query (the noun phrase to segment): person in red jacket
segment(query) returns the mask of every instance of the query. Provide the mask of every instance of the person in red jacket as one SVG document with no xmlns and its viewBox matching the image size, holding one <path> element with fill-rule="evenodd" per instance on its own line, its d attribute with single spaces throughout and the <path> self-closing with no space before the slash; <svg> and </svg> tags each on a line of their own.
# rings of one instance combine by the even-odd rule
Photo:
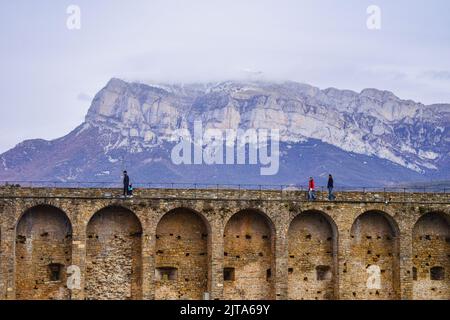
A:
<svg viewBox="0 0 450 320">
<path fill-rule="evenodd" d="M 308 200 L 315 200 L 315 191 L 314 193 L 315 186 L 314 181 L 312 177 L 309 178 L 308 193 Z"/>
</svg>

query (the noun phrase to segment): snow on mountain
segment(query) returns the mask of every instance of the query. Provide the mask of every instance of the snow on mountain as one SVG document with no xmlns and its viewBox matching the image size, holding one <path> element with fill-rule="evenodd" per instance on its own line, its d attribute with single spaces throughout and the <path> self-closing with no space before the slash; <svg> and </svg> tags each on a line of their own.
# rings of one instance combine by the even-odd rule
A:
<svg viewBox="0 0 450 320">
<path fill-rule="evenodd" d="M 421 173 L 426 169 L 437 169 L 439 160 L 447 156 L 449 141 L 450 106 L 438 109 L 408 100 L 401 100 L 390 92 L 373 89 L 365 89 L 360 94 L 350 91 L 331 88 L 323 90 L 310 86 L 291 82 L 277 84 L 273 83 L 252 83 L 228 82 L 207 85 L 203 87 L 184 85 L 182 90 L 178 87 L 163 86 L 155 87 L 139 84 L 132 84 L 113 78 L 104 89 L 96 96 L 86 119 L 87 123 L 93 126 L 119 132 L 122 140 L 134 139 L 135 143 L 132 150 L 142 150 L 169 138 L 174 129 L 186 128 L 196 119 L 201 119 L 207 128 L 238 128 L 247 129 L 252 128 L 267 129 L 276 128 L 280 130 L 282 141 L 293 143 L 313 138 L 338 147 L 349 152 L 380 157 Z M 113 146 L 119 147 L 124 145 L 117 142 Z"/>
<path fill-rule="evenodd" d="M 94 97 L 84 123 L 64 138 L 53 141 L 34 140 L 24 142 L 0 157 L 0 178 L 7 179 L 32 176 L 58 177 L 62 179 L 83 179 L 88 174 L 104 176 L 112 172 L 106 165 L 117 166 L 130 156 L 148 164 L 151 158 L 160 159 L 159 163 L 171 167 L 172 172 L 176 172 L 177 168 L 169 165 L 170 150 L 167 144 L 172 141 L 174 131 L 178 129 L 191 129 L 195 120 L 201 120 L 205 128 L 230 129 L 279 129 L 283 146 L 290 147 L 283 151 L 296 162 L 292 146 L 305 144 L 311 139 L 331 148 L 341 157 L 346 153 L 362 158 L 366 157 L 387 161 L 386 165 L 405 168 L 397 178 L 407 181 L 415 179 L 434 177 L 450 177 L 449 167 L 450 143 L 450 105 L 446 104 L 428 106 L 408 100 L 402 100 L 390 92 L 373 89 L 366 89 L 360 92 L 330 88 L 323 90 L 309 85 L 292 82 L 283 83 L 230 81 L 218 83 L 170 85 L 166 84 L 148 85 L 140 83 L 130 83 L 114 78 Z M 32 173 L 37 163 L 44 164 L 43 174 Z M 46 152 L 55 154 L 55 159 L 45 164 Z M 70 145 L 68 149 L 61 149 L 63 145 Z"/>
</svg>

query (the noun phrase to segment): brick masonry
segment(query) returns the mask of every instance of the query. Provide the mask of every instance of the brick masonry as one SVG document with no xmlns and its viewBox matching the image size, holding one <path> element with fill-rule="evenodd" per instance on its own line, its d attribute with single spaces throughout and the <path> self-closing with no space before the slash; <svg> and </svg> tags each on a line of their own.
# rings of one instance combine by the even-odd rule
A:
<svg viewBox="0 0 450 320">
<path fill-rule="evenodd" d="M 304 192 L 294 191 L 191 190 L 157 189 L 138 190 L 133 199 L 120 199 L 118 189 L 74 189 L 18 188 L 0 187 L 0 299 L 305 299 L 450 299 L 450 194 L 350 192 L 337 193 L 337 202 L 324 201 L 306 202 Z M 319 199 L 326 197 L 319 193 Z"/>
</svg>

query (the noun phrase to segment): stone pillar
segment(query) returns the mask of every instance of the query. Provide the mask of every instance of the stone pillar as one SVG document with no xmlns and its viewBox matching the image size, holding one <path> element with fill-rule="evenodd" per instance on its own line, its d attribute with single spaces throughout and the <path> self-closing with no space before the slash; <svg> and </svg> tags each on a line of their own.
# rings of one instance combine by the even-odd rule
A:
<svg viewBox="0 0 450 320">
<path fill-rule="evenodd" d="M 286 240 L 287 234 L 288 226 L 284 225 L 276 231 L 275 242 L 275 268 L 276 272 L 275 281 L 275 286 L 276 300 L 287 300 L 288 296 L 288 257 L 287 238 Z"/>
<path fill-rule="evenodd" d="M 399 294 L 399 298 L 403 300 L 413 300 L 413 286 L 412 269 L 413 265 L 412 258 L 412 231 L 408 230 L 400 232 L 399 247 L 399 263 L 400 281 L 399 286 L 400 290 Z"/>
<path fill-rule="evenodd" d="M 350 237 L 350 229 L 340 229 L 339 227 L 340 232 L 338 238 L 338 256 L 337 263 L 338 263 L 336 279 L 338 284 L 336 290 L 336 300 L 345 300 L 352 299 L 352 294 L 349 289 L 349 284 L 350 276 L 348 270 L 350 255 L 351 238 Z"/>
<path fill-rule="evenodd" d="M 155 269 L 156 231 L 159 220 L 164 214 L 165 210 L 160 211 L 155 207 L 151 206 L 146 208 L 145 208 L 141 215 L 147 219 L 142 219 L 143 236 L 142 239 L 142 280 L 143 300 L 155 300 Z"/>
<path fill-rule="evenodd" d="M 3 225 L 2 225 L 0 220 L 0 300 L 2 300 L 6 298 L 6 285 L 4 282 L 5 276 L 4 278 L 5 273 L 5 269 L 4 262 L 6 256 L 3 255 L 4 250 L 3 246 L 6 239 L 3 238 L 3 234 L 5 229 Z M 3 206 L 0 206 L 0 214 L 3 214 Z"/>
<path fill-rule="evenodd" d="M 150 228 L 146 225 L 143 225 L 142 246 L 142 300 L 153 300 L 155 296 L 154 287 L 155 261 L 154 257 L 155 239 L 155 234 L 152 234 L 152 230 L 155 228 Z"/>
<path fill-rule="evenodd" d="M 1 231 L 1 242 L 0 271 L 1 275 L 0 280 L 0 292 L 1 296 L 0 299 L 13 300 L 15 299 L 15 276 L 14 272 L 15 268 L 15 254 L 14 250 L 15 246 L 15 225 L 7 225 L 3 224 Z"/>
<path fill-rule="evenodd" d="M 1 247 L 0 266 L 2 289 L 0 286 L 2 296 L 1 299 L 14 300 L 16 295 L 15 276 L 15 250 L 16 228 L 17 222 L 16 217 L 20 217 L 22 213 L 20 204 L 13 202 L 10 206 L 6 207 L 2 213 L 4 217 L 3 225 L 1 227 Z"/>
<path fill-rule="evenodd" d="M 80 273 L 79 272 L 80 281 L 80 285 L 77 289 L 76 285 L 71 291 L 71 300 L 85 300 L 85 291 L 84 291 L 86 279 L 86 225 L 81 220 L 83 214 L 79 213 L 74 215 L 76 223 L 73 223 L 72 228 L 72 266 L 76 266 L 71 272 L 77 272 L 76 269 L 78 266 Z M 72 273 L 67 275 L 70 277 L 78 276 Z"/>
<path fill-rule="evenodd" d="M 223 276 L 224 245 L 224 241 L 223 237 L 224 229 L 221 222 L 215 219 L 211 225 L 210 235 L 208 244 L 210 248 L 210 260 L 209 262 L 211 269 L 209 278 L 210 282 L 210 299 L 221 300 L 223 299 L 223 287 L 224 283 Z"/>
</svg>

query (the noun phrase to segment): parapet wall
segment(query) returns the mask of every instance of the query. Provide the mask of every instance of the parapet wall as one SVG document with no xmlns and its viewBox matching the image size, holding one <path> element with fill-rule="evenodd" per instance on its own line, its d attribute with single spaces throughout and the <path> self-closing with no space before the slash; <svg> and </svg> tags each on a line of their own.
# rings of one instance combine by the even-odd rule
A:
<svg viewBox="0 0 450 320">
<path fill-rule="evenodd" d="M 336 192 L 336 201 L 328 202 L 325 193 L 318 192 L 318 201 L 308 203 L 305 192 L 288 190 L 172 189 L 138 189 L 132 199 L 122 199 L 118 189 L 69 189 L 0 187 L 0 298 L 5 299 L 307 299 L 450 299 L 450 193 Z"/>
</svg>

